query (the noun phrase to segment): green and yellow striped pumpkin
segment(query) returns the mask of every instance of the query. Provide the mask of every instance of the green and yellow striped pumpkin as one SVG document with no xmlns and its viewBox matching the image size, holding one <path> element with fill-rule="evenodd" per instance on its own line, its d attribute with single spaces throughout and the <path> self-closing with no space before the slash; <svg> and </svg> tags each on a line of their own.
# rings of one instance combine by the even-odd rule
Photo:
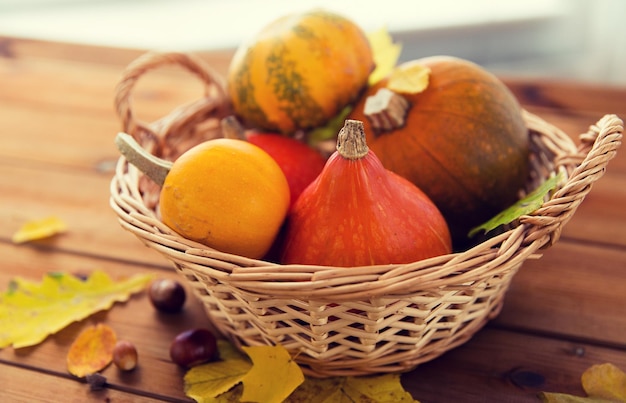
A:
<svg viewBox="0 0 626 403">
<path fill-rule="evenodd" d="M 269 24 L 250 41 L 242 44 L 237 50 L 231 62 L 227 77 L 228 91 L 237 115 L 250 127 L 289 134 L 301 129 L 307 129 L 320 126 L 336 115 L 347 105 L 357 99 L 374 67 L 373 55 L 366 35 L 360 27 L 345 17 L 323 10 L 316 10 L 308 12 L 286 15 Z"/>
</svg>

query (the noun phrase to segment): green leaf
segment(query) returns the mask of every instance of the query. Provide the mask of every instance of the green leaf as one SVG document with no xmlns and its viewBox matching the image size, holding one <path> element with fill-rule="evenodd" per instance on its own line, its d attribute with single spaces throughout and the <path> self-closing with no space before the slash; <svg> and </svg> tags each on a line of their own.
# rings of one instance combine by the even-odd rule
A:
<svg viewBox="0 0 626 403">
<path fill-rule="evenodd" d="M 485 223 L 472 229 L 468 235 L 470 238 L 477 234 L 481 230 L 488 232 L 502 225 L 508 224 L 514 221 L 524 215 L 531 213 L 541 207 L 545 196 L 556 187 L 563 177 L 562 173 L 548 179 L 536 189 L 525 197 L 513 205 L 492 218 Z"/>
<path fill-rule="evenodd" d="M 307 136 L 308 143 L 313 146 L 321 141 L 327 140 L 335 138 L 344 124 L 345 120 L 352 110 L 352 105 L 348 105 L 341 110 L 336 116 L 332 118 L 323 126 L 312 129 Z"/>
<path fill-rule="evenodd" d="M 70 274 L 56 273 L 46 275 L 39 283 L 20 278 L 13 279 L 8 290 L 0 295 L 0 348 L 11 346 L 18 348 L 36 345 L 45 339 L 48 335 L 56 333 L 73 322 L 81 320 L 96 312 L 109 309 L 114 303 L 126 301 L 132 294 L 143 290 L 152 277 L 147 275 L 138 275 L 116 283 L 103 271 L 95 271 L 84 281 Z"/>
</svg>

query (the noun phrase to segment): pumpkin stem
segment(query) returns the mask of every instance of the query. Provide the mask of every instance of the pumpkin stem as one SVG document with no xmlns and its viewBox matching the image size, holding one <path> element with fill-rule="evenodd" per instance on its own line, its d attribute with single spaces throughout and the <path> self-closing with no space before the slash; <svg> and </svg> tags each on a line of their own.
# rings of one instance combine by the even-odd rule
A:
<svg viewBox="0 0 626 403">
<path fill-rule="evenodd" d="M 369 96 L 366 100 L 364 107 L 364 114 L 370 121 L 376 133 L 390 131 L 403 126 L 405 124 L 406 116 L 410 106 L 409 102 L 406 98 L 399 94 L 386 88 L 381 88 L 373 95 Z"/>
<path fill-rule="evenodd" d="M 367 145 L 363 122 L 358 120 L 347 119 L 344 124 L 338 135 L 336 148 L 338 153 L 343 157 L 347 159 L 354 160 L 362 158 L 369 153 L 369 149 Z"/>
<path fill-rule="evenodd" d="M 220 124 L 224 138 L 242 140 L 246 139 L 244 128 L 235 116 L 229 115 L 220 120 Z"/>
<path fill-rule="evenodd" d="M 133 165 L 161 187 L 172 166 L 171 162 L 157 157 L 151 154 L 141 147 L 137 141 L 130 135 L 126 133 L 120 132 L 115 139 L 115 144 L 122 155 Z"/>
</svg>

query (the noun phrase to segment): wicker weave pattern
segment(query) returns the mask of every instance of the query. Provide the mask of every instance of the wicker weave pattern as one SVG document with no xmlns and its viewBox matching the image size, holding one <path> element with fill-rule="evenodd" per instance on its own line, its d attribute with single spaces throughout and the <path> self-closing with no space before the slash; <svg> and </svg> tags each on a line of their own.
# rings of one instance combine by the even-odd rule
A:
<svg viewBox="0 0 626 403">
<path fill-rule="evenodd" d="M 313 376 L 355 375 L 409 370 L 420 363 L 430 360 L 465 342 L 501 309 L 503 298 L 514 275 L 526 259 L 539 257 L 538 252 L 558 241 L 563 226 L 572 216 L 592 186 L 602 175 L 621 143 L 622 121 L 614 115 L 607 115 L 581 136 L 581 144 L 577 148 L 568 135 L 534 115 L 525 112 L 531 143 L 531 175 L 528 180 L 527 192 L 533 189 L 552 175 L 562 171 L 567 178 L 536 212 L 520 218 L 511 228 L 467 251 L 408 264 L 347 268 L 276 264 L 223 253 L 182 238 L 160 222 L 153 206 L 147 203 L 140 188 L 141 174 L 121 157 L 111 184 L 111 206 L 117 214 L 122 227 L 133 233 L 147 246 L 163 254 L 186 280 L 204 304 L 208 315 L 219 330 L 237 345 L 282 344 L 291 351 L 306 373 Z"/>
</svg>

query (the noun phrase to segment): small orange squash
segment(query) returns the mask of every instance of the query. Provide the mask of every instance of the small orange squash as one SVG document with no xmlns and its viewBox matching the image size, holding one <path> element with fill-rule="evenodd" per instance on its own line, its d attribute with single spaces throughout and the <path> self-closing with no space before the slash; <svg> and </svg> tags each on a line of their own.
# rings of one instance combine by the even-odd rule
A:
<svg viewBox="0 0 626 403">
<path fill-rule="evenodd" d="M 220 138 L 206 141 L 187 150 L 172 163 L 154 156 L 142 148 L 133 137 L 125 133 L 119 133 L 115 140 L 119 151 L 135 166 L 161 187 L 159 202 L 159 212 L 163 223 L 183 237 L 203 244 L 222 252 L 253 258 L 261 258 L 270 250 L 282 226 L 290 204 L 290 191 L 288 182 L 281 168 L 269 154 L 259 147 L 244 140 L 228 138 Z"/>
<path fill-rule="evenodd" d="M 312 184 L 307 187 L 296 202 L 288 216 L 281 262 L 288 264 L 308 264 L 346 267 L 411 262 L 449 253 L 451 249 L 450 235 L 445 220 L 437 208 L 422 191 L 405 179 L 385 169 L 372 151 L 367 148 L 362 121 L 347 120 L 338 137 L 337 150 L 328 160 L 322 172 Z"/>
<path fill-rule="evenodd" d="M 347 105 L 353 102 L 367 83 L 368 77 L 374 67 L 373 55 L 367 37 L 360 27 L 345 17 L 323 10 L 286 15 L 271 23 L 249 41 L 239 46 L 231 61 L 227 76 L 227 88 L 236 113 L 246 125 L 260 130 L 273 131 L 289 134 L 297 130 L 320 126 L 336 115 Z"/>
<path fill-rule="evenodd" d="M 242 140 L 220 138 L 204 142 L 183 153 L 174 163 L 166 177 L 161 191 L 159 207 L 163 223 L 184 237 L 204 244 L 220 251 L 252 258 L 260 258 L 267 253 L 275 239 L 285 218 L 290 202 L 289 186 L 281 169 L 271 156 L 257 146 Z"/>
<path fill-rule="evenodd" d="M 364 121 L 369 145 L 386 168 L 406 178 L 423 190 L 435 203 L 447 219 L 456 249 L 461 249 L 470 244 L 467 234 L 471 228 L 484 222 L 516 201 L 528 175 L 529 137 L 518 102 L 506 86 L 492 74 L 474 63 L 453 57 L 435 56 L 404 63 L 397 68 L 407 71 L 417 64 L 430 68 L 429 84 L 424 91 L 416 94 L 401 94 L 410 104 L 402 125 L 388 130 L 379 130 L 363 112 L 366 100 L 388 84 L 386 79 L 369 88 L 354 108 L 349 118 Z"/>
</svg>

